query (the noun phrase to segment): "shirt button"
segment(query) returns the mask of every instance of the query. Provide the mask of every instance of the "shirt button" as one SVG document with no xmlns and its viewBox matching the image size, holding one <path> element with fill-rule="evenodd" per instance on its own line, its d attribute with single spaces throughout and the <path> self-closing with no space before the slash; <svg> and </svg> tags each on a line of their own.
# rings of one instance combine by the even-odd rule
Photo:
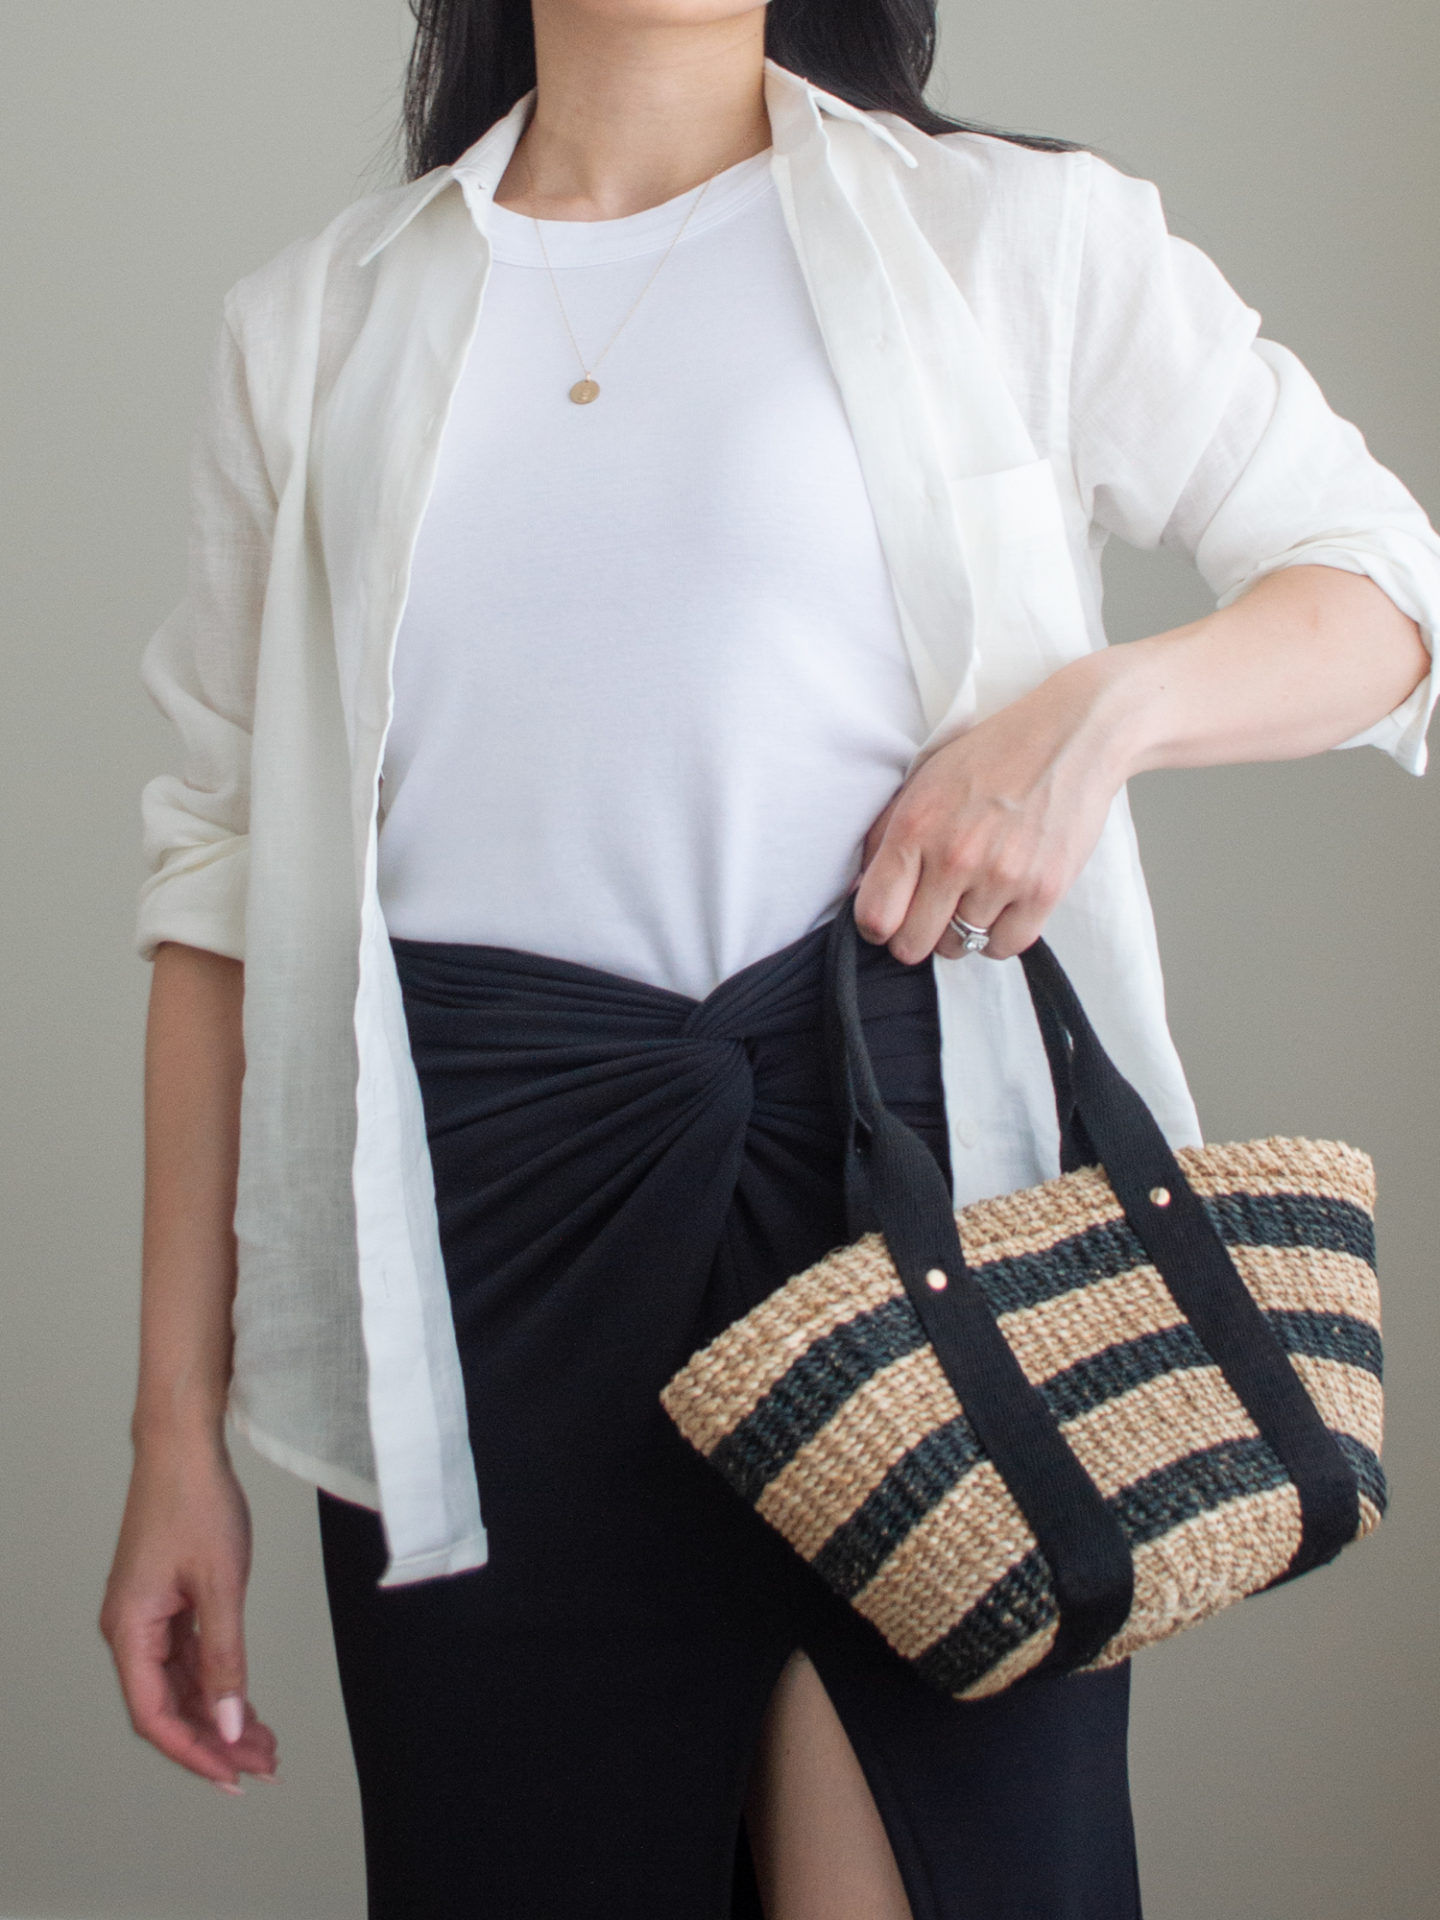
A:
<svg viewBox="0 0 1440 1920">
<path fill-rule="evenodd" d="M 975 1121 L 967 1117 L 959 1120 L 953 1130 L 955 1138 L 962 1147 L 970 1150 L 977 1144 L 979 1137 L 979 1129 Z"/>
</svg>

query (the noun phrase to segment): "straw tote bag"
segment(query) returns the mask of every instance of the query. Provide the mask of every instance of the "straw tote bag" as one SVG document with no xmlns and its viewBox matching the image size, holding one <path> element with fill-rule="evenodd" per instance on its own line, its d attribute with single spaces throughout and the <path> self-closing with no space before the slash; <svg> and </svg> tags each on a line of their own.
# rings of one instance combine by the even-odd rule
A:
<svg viewBox="0 0 1440 1920">
<path fill-rule="evenodd" d="M 1252 1593 L 1309 1571 L 1376 1526 L 1385 1507 L 1378 1291 L 1374 1275 L 1373 1170 L 1367 1155 L 1339 1143 L 1282 1139 L 1172 1151 L 1143 1101 L 1106 1056 L 1057 960 L 1041 941 L 1021 957 L 1055 1084 L 1063 1172 L 1047 1183 L 955 1211 L 930 1150 L 881 1103 L 858 1014 L 852 901 L 831 926 L 824 988 L 831 1073 L 845 1128 L 846 1201 L 853 1241 L 793 1278 L 686 1363 L 660 1395 L 683 1436 L 926 1680 L 958 1699 L 993 1695 L 1032 1671 L 1108 1666 Z"/>
</svg>

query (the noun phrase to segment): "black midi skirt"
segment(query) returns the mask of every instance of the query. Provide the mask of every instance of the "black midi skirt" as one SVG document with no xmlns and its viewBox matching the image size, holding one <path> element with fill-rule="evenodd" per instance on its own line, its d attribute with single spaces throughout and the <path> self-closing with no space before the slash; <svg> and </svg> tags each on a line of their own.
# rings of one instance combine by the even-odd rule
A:
<svg viewBox="0 0 1440 1920">
<path fill-rule="evenodd" d="M 1036 1678 L 991 1701 L 961 1706 L 932 1691 L 681 1441 L 658 1403 L 659 1389 L 689 1354 L 788 1278 L 846 1240 L 838 1124 L 827 1081 L 820 1002 L 824 927 L 731 976 L 702 1001 L 582 965 L 498 947 L 393 940 L 423 1104 L 490 1560 L 481 1570 L 382 1591 L 383 1540 L 376 1515 L 321 1494 L 321 1536 L 340 1675 L 361 1791 L 371 1920 L 733 1920 L 759 1912 L 741 1830 L 747 1776 L 768 1695 L 792 1651 L 807 1650 L 849 1734 L 889 1833 L 916 1920 L 1132 1920 L 1139 1908 L 1126 1770 L 1127 1671 Z M 883 1095 L 949 1169 L 933 972 L 861 949 L 860 1008 Z"/>
</svg>

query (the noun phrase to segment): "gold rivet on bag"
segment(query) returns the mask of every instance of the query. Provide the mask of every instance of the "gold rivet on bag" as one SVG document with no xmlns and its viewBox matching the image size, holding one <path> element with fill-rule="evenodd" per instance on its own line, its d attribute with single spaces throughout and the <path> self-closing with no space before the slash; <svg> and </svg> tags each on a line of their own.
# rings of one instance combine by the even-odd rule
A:
<svg viewBox="0 0 1440 1920">
<path fill-rule="evenodd" d="M 1150 1190 L 1149 1197 L 1152 1204 L 1158 1208 L 1168 1207 L 1171 1202 L 1171 1192 L 1163 1186 L 1157 1186 Z"/>
<path fill-rule="evenodd" d="M 925 1276 L 927 1285 L 935 1292 L 944 1291 L 948 1285 L 948 1278 L 942 1269 L 937 1267 L 929 1269 Z"/>
</svg>

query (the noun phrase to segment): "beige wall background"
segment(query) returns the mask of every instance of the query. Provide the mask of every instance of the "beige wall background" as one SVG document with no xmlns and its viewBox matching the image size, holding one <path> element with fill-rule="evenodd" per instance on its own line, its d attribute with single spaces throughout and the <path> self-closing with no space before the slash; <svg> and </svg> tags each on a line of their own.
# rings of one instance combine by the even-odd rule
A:
<svg viewBox="0 0 1440 1920">
<path fill-rule="evenodd" d="M 71 1920 L 356 1920 L 363 1911 L 358 1815 L 333 1670 L 308 1490 L 247 1458 L 258 1540 L 250 1622 L 254 1695 L 281 1732 L 283 1785 L 228 1802 L 137 1744 L 125 1723 L 93 1622 L 124 1488 L 137 1285 L 140 1054 L 147 972 L 130 950 L 139 786 L 172 752 L 137 680 L 138 651 L 181 587 L 185 450 L 221 293 L 234 279 L 380 181 L 409 20 L 401 0 L 78 1 L 64 7 L 7 7 L 1 21 L 4 496 L 5 939 L 2 943 L 4 1236 L 0 1236 L 0 1916 Z M 1379 1161 L 1394 1509 L 1378 1539 L 1299 1588 L 1254 1602 L 1139 1663 L 1133 1756 L 1149 1920 L 1416 1920 L 1440 1914 L 1434 1647 L 1440 1335 L 1433 1241 L 1440 1106 L 1434 1002 L 1440 793 L 1367 750 L 1290 766 L 1146 777 L 1134 791 L 1156 899 L 1175 1023 L 1212 1139 L 1291 1131 L 1345 1136 Z M 947 0 L 936 101 L 983 119 L 1068 133 L 1163 186 L 1173 226 L 1205 247 L 1432 512 L 1439 515 L 1439 21 L 1430 0 L 1088 0 Z M 1161 629 L 1205 609 L 1198 582 L 1169 561 L 1117 551 L 1111 573 L 1115 638 Z"/>
</svg>

